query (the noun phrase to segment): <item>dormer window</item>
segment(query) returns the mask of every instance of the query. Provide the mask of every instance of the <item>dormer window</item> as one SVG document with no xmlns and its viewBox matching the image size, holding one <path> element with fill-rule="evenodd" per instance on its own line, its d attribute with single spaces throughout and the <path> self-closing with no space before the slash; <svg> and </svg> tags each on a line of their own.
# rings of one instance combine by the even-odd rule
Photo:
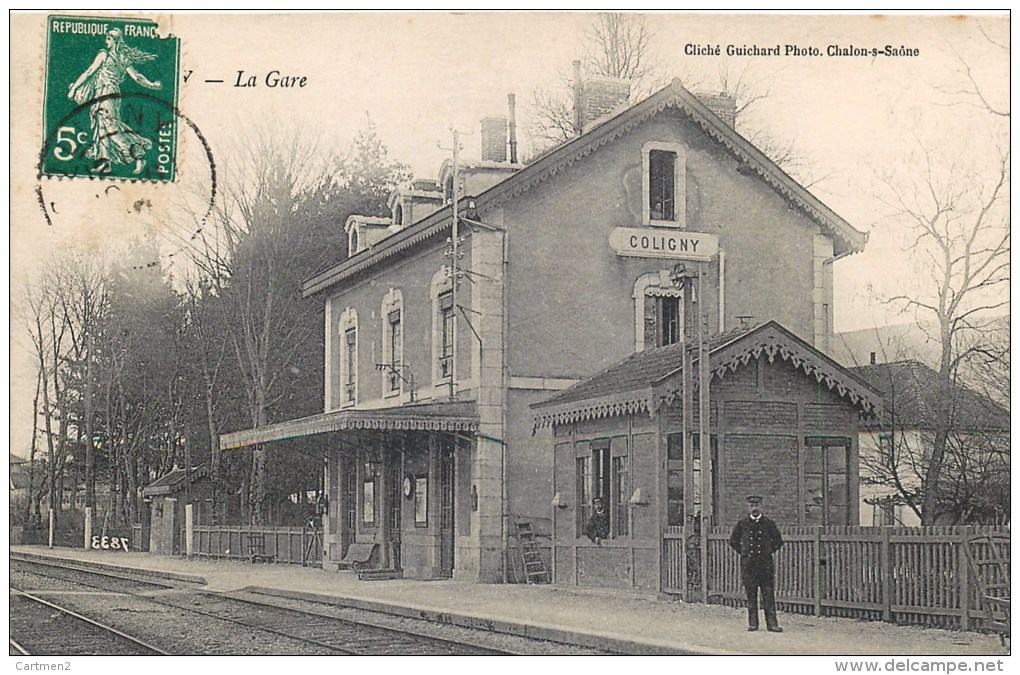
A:
<svg viewBox="0 0 1020 675">
<path fill-rule="evenodd" d="M 446 178 L 444 185 L 444 203 L 452 203 L 453 199 L 454 186 L 453 179 L 452 175 Z"/>
<path fill-rule="evenodd" d="M 351 228 L 349 236 L 348 256 L 354 256 L 358 251 L 359 242 L 358 239 L 358 231 L 356 226 Z"/>
<path fill-rule="evenodd" d="M 643 161 L 643 201 L 642 208 L 644 225 L 671 227 L 684 227 L 686 218 L 686 156 L 684 147 L 678 143 L 649 142 L 642 147 Z"/>
<path fill-rule="evenodd" d="M 402 205 L 398 204 L 395 208 L 393 212 L 393 223 L 398 226 L 403 226 L 403 210 Z"/>
</svg>

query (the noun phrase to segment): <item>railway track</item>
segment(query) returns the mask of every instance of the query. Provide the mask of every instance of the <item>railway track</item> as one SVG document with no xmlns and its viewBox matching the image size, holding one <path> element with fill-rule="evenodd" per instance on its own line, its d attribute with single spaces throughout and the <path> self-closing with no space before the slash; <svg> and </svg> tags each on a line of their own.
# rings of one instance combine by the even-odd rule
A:
<svg viewBox="0 0 1020 675">
<path fill-rule="evenodd" d="M 112 626 L 26 592 L 12 589 L 10 595 L 10 650 L 12 655 L 50 655 L 70 656 L 93 655 L 168 655 L 168 653 L 136 637 L 130 635 Z M 74 640 L 67 640 L 68 635 L 74 635 Z"/>
<path fill-rule="evenodd" d="M 535 653 L 527 647 L 541 642 L 515 637 L 520 643 L 517 648 L 491 646 L 492 636 L 478 630 L 480 637 L 472 638 L 468 629 L 453 638 L 436 635 L 437 626 L 421 620 L 402 621 L 407 624 L 397 627 L 350 616 L 352 610 L 299 602 L 307 607 L 286 606 L 276 601 L 267 602 L 264 596 L 246 596 L 242 593 L 212 593 L 177 583 L 159 582 L 108 572 L 97 572 L 77 566 L 12 557 L 12 579 L 16 576 L 32 585 L 57 585 L 53 593 L 73 592 L 73 588 L 87 588 L 109 597 L 120 596 L 118 603 L 132 606 L 121 610 L 137 614 L 147 611 L 140 603 L 159 608 L 172 621 L 180 625 L 217 626 L 208 630 L 225 631 L 224 625 L 229 624 L 242 637 L 247 650 L 263 645 L 291 642 L 301 645 L 294 653 L 365 655 L 499 655 Z M 256 634 L 275 637 L 276 641 L 252 638 Z M 560 653 L 578 653 L 577 648 L 562 647 L 569 651 Z M 88 594 L 80 594 L 82 603 Z"/>
</svg>

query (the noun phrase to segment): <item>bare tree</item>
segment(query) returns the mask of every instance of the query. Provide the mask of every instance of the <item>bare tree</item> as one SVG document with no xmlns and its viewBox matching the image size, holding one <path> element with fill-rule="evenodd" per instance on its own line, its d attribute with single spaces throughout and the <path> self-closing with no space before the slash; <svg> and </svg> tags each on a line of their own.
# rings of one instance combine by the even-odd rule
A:
<svg viewBox="0 0 1020 675">
<path fill-rule="evenodd" d="M 650 46 L 653 34 L 645 15 L 626 13 L 600 13 L 593 18 L 584 35 L 582 69 L 586 74 L 627 79 L 631 81 L 631 97 L 641 97 L 664 85 L 663 69 L 653 62 Z M 571 139 L 581 131 L 575 127 L 573 92 L 574 75 L 561 74 L 556 88 L 540 88 L 535 90 L 532 97 L 534 116 L 530 129 L 533 141 L 539 151 Z"/>
<path fill-rule="evenodd" d="M 949 162 L 942 162 L 928 148 L 919 142 L 916 162 L 907 164 L 902 174 L 885 177 L 897 215 L 909 224 L 915 235 L 910 250 L 920 259 L 925 278 L 924 286 L 915 293 L 896 294 L 891 301 L 917 318 L 929 320 L 935 327 L 933 337 L 939 346 L 937 408 L 935 412 L 931 450 L 924 470 L 922 522 L 930 525 L 938 516 L 938 493 L 935 487 L 940 485 L 947 458 L 947 450 L 953 430 L 953 386 L 959 380 L 961 364 L 981 350 L 981 345 L 965 337 L 981 333 L 995 316 L 1005 311 L 1009 304 L 1010 236 L 1008 206 L 1010 152 L 1002 149 L 986 167 L 968 168 L 959 155 Z"/>
</svg>

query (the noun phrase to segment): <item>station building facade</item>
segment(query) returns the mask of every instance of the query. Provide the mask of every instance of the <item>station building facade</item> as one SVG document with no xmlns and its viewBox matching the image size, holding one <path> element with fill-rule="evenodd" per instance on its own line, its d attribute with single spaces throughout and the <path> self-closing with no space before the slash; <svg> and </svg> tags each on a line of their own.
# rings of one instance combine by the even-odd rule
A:
<svg viewBox="0 0 1020 675">
<path fill-rule="evenodd" d="M 481 161 L 443 166 L 438 181 L 419 181 L 392 196 L 390 219 L 353 217 L 344 225 L 351 256 L 304 282 L 302 292 L 325 302 L 324 414 L 222 436 L 224 450 L 291 438 L 320 445 L 328 458 L 326 473 L 331 506 L 325 525 L 326 564 L 341 561 L 353 542 L 380 544 L 379 563 L 414 578 L 450 577 L 488 582 L 505 581 L 508 542 L 516 519 L 561 519 L 561 508 L 552 506 L 556 492 L 553 424 L 536 424 L 538 405 L 636 353 L 683 342 L 685 302 L 673 279 L 675 265 L 686 256 L 712 251 L 701 260 L 704 281 L 697 299 L 709 333 L 721 333 L 747 322 L 772 322 L 802 348 L 824 353 L 832 336 L 833 261 L 863 249 L 866 238 L 782 171 L 733 128 L 733 101 L 721 96 L 704 102 L 676 81 L 642 101 L 628 106 L 626 85 L 618 80 L 596 79 L 585 83 L 581 134 L 524 165 L 516 161 L 513 117 L 483 120 Z M 644 468 L 635 458 L 626 467 L 635 478 Z"/>
</svg>

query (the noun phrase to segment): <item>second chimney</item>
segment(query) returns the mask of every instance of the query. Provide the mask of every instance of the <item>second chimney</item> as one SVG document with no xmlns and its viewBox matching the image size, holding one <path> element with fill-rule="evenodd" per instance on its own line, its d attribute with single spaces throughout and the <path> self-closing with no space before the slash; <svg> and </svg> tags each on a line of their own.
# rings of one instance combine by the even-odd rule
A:
<svg viewBox="0 0 1020 675">
<path fill-rule="evenodd" d="M 732 128 L 735 128 L 736 112 L 736 100 L 726 92 L 722 92 L 718 94 L 699 93 L 695 96 L 703 103 L 725 123 Z"/>
<path fill-rule="evenodd" d="M 616 111 L 629 103 L 631 80 L 604 76 L 590 76 L 584 83 L 581 94 L 582 125 L 586 132 L 592 123 Z"/>
<path fill-rule="evenodd" d="M 481 120 L 481 161 L 506 162 L 507 156 L 507 117 L 486 117 Z"/>
</svg>

